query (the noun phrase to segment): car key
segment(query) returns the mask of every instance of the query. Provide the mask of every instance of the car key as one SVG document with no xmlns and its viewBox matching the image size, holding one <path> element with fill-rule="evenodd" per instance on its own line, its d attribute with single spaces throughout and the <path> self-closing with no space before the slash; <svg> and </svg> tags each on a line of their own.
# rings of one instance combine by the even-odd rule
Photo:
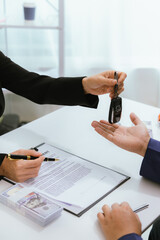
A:
<svg viewBox="0 0 160 240">
<path fill-rule="evenodd" d="M 118 97 L 118 73 L 116 71 L 114 74 L 114 79 L 116 79 L 117 81 L 117 83 L 114 88 L 114 98 L 112 99 L 111 100 L 109 113 L 109 117 L 108 120 L 110 124 L 111 122 L 111 124 L 119 122 L 121 118 L 122 106 L 122 98 L 120 97 Z"/>
</svg>

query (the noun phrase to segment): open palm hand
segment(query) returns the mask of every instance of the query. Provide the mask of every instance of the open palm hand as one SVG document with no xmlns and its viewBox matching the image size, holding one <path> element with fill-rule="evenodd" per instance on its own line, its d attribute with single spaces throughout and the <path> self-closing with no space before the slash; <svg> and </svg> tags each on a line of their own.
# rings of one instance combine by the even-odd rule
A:
<svg viewBox="0 0 160 240">
<path fill-rule="evenodd" d="M 116 145 L 122 148 L 131 152 L 134 152 L 143 156 L 144 156 L 146 151 L 147 147 L 150 137 L 147 129 L 141 120 L 133 113 L 130 116 L 131 120 L 135 125 L 136 126 L 129 127 L 121 126 L 117 124 L 111 124 L 104 120 L 99 121 L 101 122 L 94 121 L 93 120 L 92 125 L 98 133 Z"/>
</svg>

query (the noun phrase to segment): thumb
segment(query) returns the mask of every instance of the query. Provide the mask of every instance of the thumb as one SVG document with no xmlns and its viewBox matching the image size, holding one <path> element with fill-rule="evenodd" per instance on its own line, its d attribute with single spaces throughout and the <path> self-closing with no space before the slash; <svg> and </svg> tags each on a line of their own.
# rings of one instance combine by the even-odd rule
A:
<svg viewBox="0 0 160 240">
<path fill-rule="evenodd" d="M 142 122 L 138 117 L 136 114 L 132 113 L 130 114 L 130 118 L 133 124 L 136 125 L 142 124 Z"/>
</svg>

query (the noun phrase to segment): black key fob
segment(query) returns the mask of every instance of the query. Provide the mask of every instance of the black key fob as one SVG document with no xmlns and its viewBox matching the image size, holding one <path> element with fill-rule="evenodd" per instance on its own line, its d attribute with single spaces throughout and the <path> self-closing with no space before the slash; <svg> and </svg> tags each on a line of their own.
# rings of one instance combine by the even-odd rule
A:
<svg viewBox="0 0 160 240">
<path fill-rule="evenodd" d="M 120 121 L 122 109 L 122 98 L 120 97 L 116 97 L 111 100 L 111 101 L 109 113 L 109 120 L 108 118 L 109 123 L 116 123 Z"/>
</svg>

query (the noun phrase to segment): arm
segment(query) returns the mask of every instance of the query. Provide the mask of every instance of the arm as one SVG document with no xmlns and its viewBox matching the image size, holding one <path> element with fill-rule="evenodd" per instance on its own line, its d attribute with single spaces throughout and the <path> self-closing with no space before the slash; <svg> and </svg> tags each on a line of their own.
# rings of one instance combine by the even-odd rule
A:
<svg viewBox="0 0 160 240">
<path fill-rule="evenodd" d="M 3 154 L 0 155 L 1 162 L 0 169 L 0 176 L 4 176 L 16 182 L 23 182 L 28 179 L 31 178 L 33 178 L 37 176 L 42 163 L 45 157 L 40 155 L 42 154 L 33 150 L 17 150 L 19 151 L 15 151 L 14 154 L 23 155 L 29 155 L 37 157 L 37 159 L 33 160 L 25 160 L 27 161 L 21 160 L 10 160 Z"/>
<path fill-rule="evenodd" d="M 48 104 L 71 105 L 79 105 L 96 108 L 98 104 L 98 99 L 97 95 L 108 93 L 110 93 L 110 97 L 112 97 L 116 80 L 114 80 L 114 71 L 109 71 L 93 76 L 89 77 L 69 78 L 53 78 L 46 76 L 40 75 L 26 70 L 14 63 L 0 52 L 0 75 L 1 73 L 0 82 L 0 116 L 4 110 L 4 100 L 1 88 L 5 88 L 17 94 L 27 98 L 37 103 L 42 104 Z M 118 74 L 119 78 L 119 89 L 118 93 L 120 93 L 124 90 L 123 83 L 127 74 L 119 72 Z M 9 162 L 5 159 L 4 163 L 8 163 L 7 165 L 2 164 L 0 168 L 1 174 L 6 174 L 5 168 L 9 168 Z M 19 164 L 15 164 L 15 174 L 18 170 Z"/>
<path fill-rule="evenodd" d="M 95 122 L 95 120 L 92 124 L 92 125 L 98 133 L 116 145 L 128 151 L 134 152 L 144 157 L 143 161 L 141 166 L 140 175 L 149 179 L 156 182 L 160 183 L 160 176 L 159 172 L 160 166 L 160 142 L 150 138 L 149 134 L 147 129 L 140 119 L 134 114 L 133 113 L 130 115 L 131 121 L 136 125 L 132 127 L 128 127 L 120 126 L 116 124 L 112 124 L 112 125 L 105 121 Z"/>
<path fill-rule="evenodd" d="M 30 72 L 21 67 L 13 62 L 7 57 L 0 53 L 0 65 L 1 83 L 1 87 L 5 88 L 16 94 L 17 94 L 39 104 L 48 104 L 71 105 L 83 105 L 96 107 L 98 103 L 98 99 L 97 96 L 88 96 L 88 100 L 84 94 L 82 83 L 82 77 L 76 78 L 52 78 L 48 76 L 40 75 L 36 73 Z"/>
<path fill-rule="evenodd" d="M 37 103 L 42 104 L 48 104 L 71 105 L 80 105 L 85 106 L 92 107 L 96 108 L 98 103 L 98 99 L 97 95 L 108 93 L 113 97 L 114 85 L 116 84 L 116 80 L 114 80 L 114 71 L 108 71 L 94 76 L 88 77 L 66 78 L 67 77 L 54 78 L 27 71 L 13 62 L 9 58 L 5 57 L 0 51 L 0 63 L 1 83 L 1 87 L 5 88 L 17 94 L 27 98 Z M 123 92 L 123 84 L 126 74 L 119 72 L 119 93 Z"/>
</svg>

